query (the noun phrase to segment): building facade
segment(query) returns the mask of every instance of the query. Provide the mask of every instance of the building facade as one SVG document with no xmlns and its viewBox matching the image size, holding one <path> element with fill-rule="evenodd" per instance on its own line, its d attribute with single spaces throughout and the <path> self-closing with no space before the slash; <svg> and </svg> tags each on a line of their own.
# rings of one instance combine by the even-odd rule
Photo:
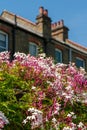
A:
<svg viewBox="0 0 87 130">
<path fill-rule="evenodd" d="M 10 51 L 12 55 L 16 52 L 22 52 L 27 54 L 29 53 L 34 56 L 37 56 L 42 50 L 48 56 L 50 56 L 54 58 L 56 62 L 68 64 L 69 62 L 73 62 L 76 63 L 77 67 L 84 67 L 86 70 L 87 72 L 87 48 L 80 45 L 72 41 L 68 38 L 68 34 L 69 28 L 64 25 L 64 21 L 62 20 L 55 23 L 52 23 L 51 19 L 48 15 L 48 10 L 47 10 L 42 7 L 39 8 L 39 13 L 36 18 L 36 23 L 34 23 L 28 20 L 23 18 L 12 13 L 4 10 L 0 16 L 0 52 L 5 51 Z"/>
</svg>

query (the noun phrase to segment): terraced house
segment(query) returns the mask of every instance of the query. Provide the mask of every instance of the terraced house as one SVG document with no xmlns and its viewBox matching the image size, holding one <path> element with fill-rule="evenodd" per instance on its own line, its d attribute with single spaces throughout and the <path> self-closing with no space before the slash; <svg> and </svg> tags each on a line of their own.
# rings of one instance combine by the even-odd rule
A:
<svg viewBox="0 0 87 130">
<path fill-rule="evenodd" d="M 24 18 L 7 11 L 3 11 L 1 15 L 0 16 L 0 52 L 5 50 L 10 51 L 12 55 L 16 52 L 30 53 L 31 55 L 36 56 L 37 56 L 41 49 L 48 56 L 53 56 L 51 57 L 55 58 L 56 62 L 68 64 L 69 62 L 73 62 L 76 63 L 77 67 L 83 66 L 87 71 L 87 48 L 84 47 L 70 40 L 69 41 L 68 34 L 69 28 L 64 25 L 64 21 L 62 20 L 58 22 L 54 23 L 52 23 L 51 19 L 48 15 L 48 10 L 47 10 L 42 7 L 39 8 L 39 13 L 36 18 L 36 23 L 34 23 Z"/>
</svg>

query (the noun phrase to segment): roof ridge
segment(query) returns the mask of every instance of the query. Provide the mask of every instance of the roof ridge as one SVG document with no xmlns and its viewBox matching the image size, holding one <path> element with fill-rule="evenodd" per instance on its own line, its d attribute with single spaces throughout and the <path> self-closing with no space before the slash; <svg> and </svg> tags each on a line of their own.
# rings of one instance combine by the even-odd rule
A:
<svg viewBox="0 0 87 130">
<path fill-rule="evenodd" d="M 6 10 L 4 10 L 1 15 L 2 17 L 4 13 L 8 13 L 9 14 L 17 17 L 18 18 L 23 20 L 24 21 L 29 23 L 33 25 L 35 25 L 37 24 L 21 16 L 17 15 L 16 14 Z"/>
</svg>

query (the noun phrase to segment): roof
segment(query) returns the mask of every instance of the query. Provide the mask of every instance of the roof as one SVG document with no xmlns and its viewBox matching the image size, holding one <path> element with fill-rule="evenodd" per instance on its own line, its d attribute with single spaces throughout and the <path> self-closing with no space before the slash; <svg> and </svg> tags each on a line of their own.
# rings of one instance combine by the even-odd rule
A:
<svg viewBox="0 0 87 130">
<path fill-rule="evenodd" d="M 1 19 L 4 21 L 5 21 L 11 24 L 15 25 L 28 31 L 38 35 L 38 36 L 43 37 L 43 34 L 39 32 L 38 31 L 36 24 L 37 23 L 31 22 L 31 21 L 19 16 L 5 10 L 4 10 L 1 15 L 0 18 Z M 58 38 L 55 38 L 53 37 L 51 38 L 59 42 L 60 42 L 65 45 L 65 44 L 72 48 L 76 49 L 77 50 L 86 54 L 87 54 L 87 48 L 82 46 L 79 44 L 72 41 L 68 39 L 67 38 L 66 42 L 62 41 Z M 63 25 L 63 20 L 62 23 Z M 59 27 L 59 22 L 58 25 Z"/>
<path fill-rule="evenodd" d="M 67 44 L 71 47 L 77 50 L 81 51 L 86 54 L 87 54 L 87 48 L 83 46 L 82 46 L 79 44 L 68 39 L 66 40 L 66 44 Z"/>
<path fill-rule="evenodd" d="M 4 10 L 1 15 L 1 17 L 3 20 L 15 25 L 16 23 L 16 26 L 20 27 L 26 30 L 31 32 L 40 36 L 42 36 L 42 34 L 41 33 L 37 31 L 36 23 L 31 22 L 31 21 L 19 16 L 5 10 Z"/>
<path fill-rule="evenodd" d="M 56 38 L 52 37 L 53 42 L 57 41 L 56 42 L 56 45 L 58 41 L 58 45 L 60 43 L 63 45 L 67 45 L 69 47 L 84 53 L 87 54 L 87 48 L 83 46 L 82 46 L 79 44 L 68 39 L 65 40 L 67 41 L 63 41 L 58 38 Z"/>
</svg>

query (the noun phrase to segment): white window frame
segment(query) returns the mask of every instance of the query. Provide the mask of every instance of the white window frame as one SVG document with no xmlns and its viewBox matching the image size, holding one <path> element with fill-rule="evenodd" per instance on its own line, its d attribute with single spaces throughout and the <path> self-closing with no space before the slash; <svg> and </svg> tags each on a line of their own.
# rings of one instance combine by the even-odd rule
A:
<svg viewBox="0 0 87 130">
<path fill-rule="evenodd" d="M 38 54 L 38 45 L 36 43 L 30 42 L 29 41 L 29 46 L 32 45 L 34 45 L 36 48 L 36 54 L 34 55 L 31 56 L 37 56 Z M 29 49 L 29 54 L 30 52 L 30 47 Z M 31 54 L 30 53 L 30 55 L 31 55 Z"/>
<path fill-rule="evenodd" d="M 60 49 L 56 48 L 55 47 L 55 52 L 57 51 L 61 54 L 60 57 L 61 55 L 60 60 L 61 61 L 57 61 L 56 58 L 56 54 L 55 57 L 56 62 L 61 63 L 62 63 L 62 51 Z"/>
<path fill-rule="evenodd" d="M 77 57 L 76 56 L 76 60 L 79 60 L 83 62 L 83 66 L 78 66 L 81 67 L 85 68 L 85 63 L 84 59 Z"/>
<path fill-rule="evenodd" d="M 0 48 L 5 49 L 5 51 L 8 51 L 8 34 L 0 30 L 0 34 L 7 36 L 6 37 L 6 41 L 5 39 L 6 45 L 6 47 L 4 47 L 0 46 Z"/>
</svg>

